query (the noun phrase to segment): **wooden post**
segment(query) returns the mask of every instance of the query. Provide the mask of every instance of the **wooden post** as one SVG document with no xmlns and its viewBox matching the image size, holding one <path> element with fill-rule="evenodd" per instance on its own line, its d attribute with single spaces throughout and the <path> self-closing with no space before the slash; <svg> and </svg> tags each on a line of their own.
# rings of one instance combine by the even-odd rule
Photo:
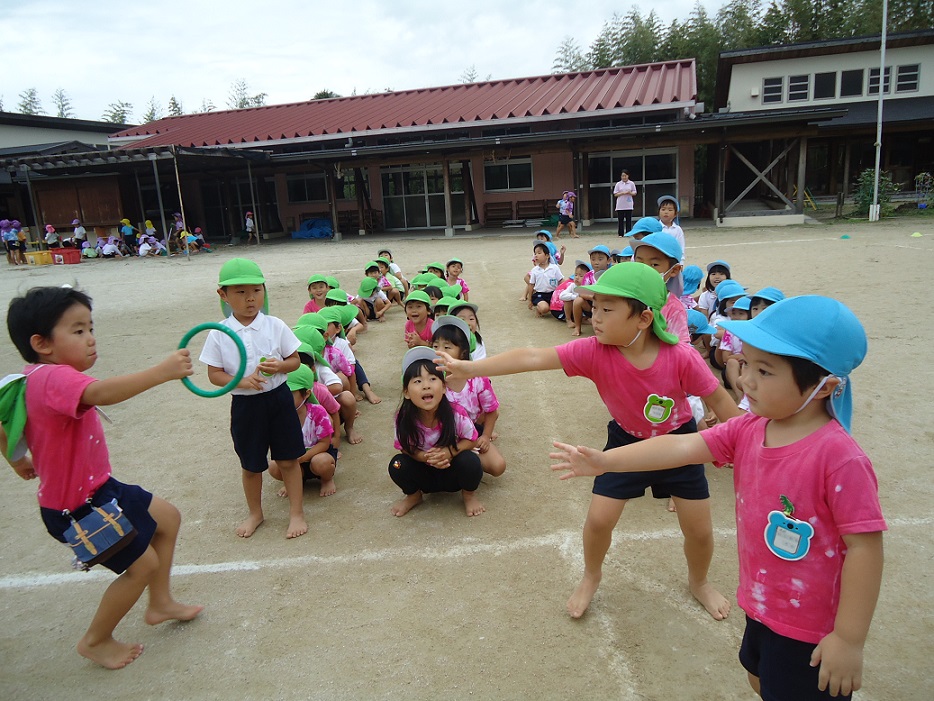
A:
<svg viewBox="0 0 934 701">
<path fill-rule="evenodd" d="M 363 236 L 367 233 L 366 212 L 364 200 L 365 191 L 362 180 L 362 173 L 360 168 L 354 168 L 354 176 L 356 196 L 358 216 L 358 235 Z"/>
<path fill-rule="evenodd" d="M 338 214 L 336 202 L 336 185 L 333 165 L 325 166 L 326 181 L 332 224 L 333 238 L 336 242 L 342 240 L 342 235 L 339 229 Z"/>
<path fill-rule="evenodd" d="M 184 243 L 184 247 L 186 258 L 190 261 L 191 259 L 187 237 L 187 229 L 188 225 L 185 219 L 185 212 L 180 181 L 177 152 L 174 144 L 172 148 L 174 168 L 176 177 L 178 195 L 180 204 L 180 211 L 184 225 L 182 232 L 186 234 Z M 168 252 L 168 244 L 166 247 Z"/>
<path fill-rule="evenodd" d="M 445 237 L 453 237 L 454 233 L 452 207 L 451 186 L 450 165 L 448 159 L 444 158 L 442 161 L 442 167 L 444 194 L 445 218 Z"/>
<path fill-rule="evenodd" d="M 158 203 L 163 234 L 167 253 L 168 253 L 169 235 L 167 228 L 165 213 L 157 164 L 157 158 L 156 154 L 149 154 L 149 158 L 152 164 L 153 171 Z"/>
<path fill-rule="evenodd" d="M 795 203 L 795 212 L 798 214 L 803 214 L 806 182 L 807 144 L 808 140 L 806 136 L 801 136 L 799 142 L 797 170 L 797 195 Z"/>
<path fill-rule="evenodd" d="M 579 200 L 581 203 L 581 225 L 591 225 L 593 220 L 592 215 L 590 199 L 590 191 L 589 168 L 588 166 L 589 158 L 588 154 L 584 153 L 579 155 L 580 162 L 581 182 L 581 191 L 579 194 Z"/>
<path fill-rule="evenodd" d="M 848 139 L 845 142 L 844 158 L 843 191 L 845 196 L 849 194 L 849 185 L 851 162 L 851 145 Z"/>
<path fill-rule="evenodd" d="M 474 230 L 475 225 L 479 224 L 479 216 L 473 186 L 469 159 L 462 161 L 462 174 L 464 186 L 466 231 Z"/>
<path fill-rule="evenodd" d="M 247 160 L 248 177 L 250 188 L 252 209 L 254 216 L 254 230 L 257 240 L 257 245 L 259 245 L 261 240 L 260 225 L 260 213 L 256 203 L 256 201 L 253 180 L 250 161 Z"/>
</svg>

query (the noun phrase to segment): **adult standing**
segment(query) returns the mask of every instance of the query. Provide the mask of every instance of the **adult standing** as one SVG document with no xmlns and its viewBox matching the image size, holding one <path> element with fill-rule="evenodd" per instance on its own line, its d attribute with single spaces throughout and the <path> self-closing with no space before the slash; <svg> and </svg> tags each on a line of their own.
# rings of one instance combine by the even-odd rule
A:
<svg viewBox="0 0 934 701">
<path fill-rule="evenodd" d="M 632 227 L 632 216 L 634 205 L 633 197 L 638 193 L 634 182 L 630 180 L 628 170 L 622 169 L 620 179 L 616 184 L 614 188 L 613 194 L 615 198 L 615 211 L 618 221 L 618 236 L 623 237 Z"/>
</svg>

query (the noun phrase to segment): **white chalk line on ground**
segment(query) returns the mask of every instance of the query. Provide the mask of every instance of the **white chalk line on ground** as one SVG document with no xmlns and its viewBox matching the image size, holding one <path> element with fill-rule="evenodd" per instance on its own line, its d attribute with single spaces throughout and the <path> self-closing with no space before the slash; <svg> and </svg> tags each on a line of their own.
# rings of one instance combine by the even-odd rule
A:
<svg viewBox="0 0 934 701">
<path fill-rule="evenodd" d="M 819 241 L 834 241 L 839 239 L 836 237 L 821 237 L 819 238 L 814 238 L 791 240 L 781 240 L 773 241 L 769 240 L 757 241 L 751 241 L 731 243 L 721 243 L 705 245 L 689 245 L 690 250 L 709 248 L 713 248 L 736 247 L 750 245 L 792 244 L 797 243 L 809 243 Z"/>
<path fill-rule="evenodd" d="M 411 546 L 362 551 L 347 555 L 305 555 L 267 560 L 244 560 L 204 564 L 174 565 L 172 572 L 173 576 L 181 576 L 302 567 L 310 565 L 351 565 L 399 558 L 426 559 L 451 559 L 480 554 L 500 555 L 534 548 L 555 547 L 566 558 L 572 560 L 576 557 L 574 547 L 580 537 L 579 531 L 562 530 L 545 535 L 491 543 L 469 540 L 443 548 L 430 548 Z M 29 589 L 112 579 L 112 574 L 104 570 L 83 573 L 69 572 L 49 574 L 32 574 L 8 575 L 0 578 L 0 590 L 13 589 Z M 627 541 L 637 542 L 681 538 L 680 529 L 673 527 L 665 530 L 614 533 L 614 542 Z M 887 522 L 890 529 L 924 527 L 934 524 L 934 517 L 892 519 Z M 714 535 L 719 538 L 735 538 L 735 528 L 714 528 Z"/>
</svg>

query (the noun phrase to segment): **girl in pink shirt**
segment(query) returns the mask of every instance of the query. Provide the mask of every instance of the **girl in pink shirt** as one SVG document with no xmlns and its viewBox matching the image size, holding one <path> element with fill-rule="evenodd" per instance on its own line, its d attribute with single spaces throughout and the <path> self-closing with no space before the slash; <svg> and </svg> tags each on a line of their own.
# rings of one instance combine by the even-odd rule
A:
<svg viewBox="0 0 934 701">
<path fill-rule="evenodd" d="M 417 290 L 410 293 L 406 299 L 404 306 L 407 318 L 404 327 L 404 339 L 409 349 L 418 346 L 427 346 L 431 344 L 433 322 L 432 315 L 432 300 L 424 291 Z"/>
</svg>

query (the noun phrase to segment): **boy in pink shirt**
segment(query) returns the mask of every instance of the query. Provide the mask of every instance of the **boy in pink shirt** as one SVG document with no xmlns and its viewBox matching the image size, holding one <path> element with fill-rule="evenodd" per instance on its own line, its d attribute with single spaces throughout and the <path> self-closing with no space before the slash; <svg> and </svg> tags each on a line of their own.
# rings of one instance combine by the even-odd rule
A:
<svg viewBox="0 0 934 701">
<path fill-rule="evenodd" d="M 701 396 L 722 422 L 740 413 L 731 397 L 719 384 L 699 354 L 668 331 L 660 310 L 668 296 L 663 278 L 649 266 L 629 263 L 610 267 L 589 290 L 593 295 L 593 337 L 579 339 L 555 348 L 519 348 L 476 362 L 454 361 L 449 354 L 439 353 L 450 379 L 510 374 L 534 370 L 563 369 L 568 376 L 583 376 L 591 379 L 613 418 L 608 425 L 607 449 L 668 433 L 696 433 L 696 426 L 686 394 Z M 708 489 L 703 464 L 686 460 L 670 469 L 627 480 L 606 476 L 596 479 L 583 535 L 585 570 L 581 581 L 566 604 L 571 617 L 578 618 L 585 613 L 601 581 L 603 562 L 612 540 L 612 533 L 627 501 L 644 495 L 649 486 L 656 498 L 674 497 L 682 530 L 690 590 L 715 620 L 726 618 L 730 604 L 706 579 L 714 548 Z"/>
<path fill-rule="evenodd" d="M 681 259 L 684 250 L 674 237 L 664 232 L 658 232 L 647 235 L 640 240 L 633 240 L 633 262 L 642 263 L 654 268 L 663 276 L 669 291 L 666 302 L 661 311 L 667 322 L 669 331 L 678 336 L 683 343 L 690 344 L 686 311 L 680 299 L 680 293 L 683 289 L 675 291 L 671 288 L 678 284 L 679 276 L 682 269 Z"/>
<path fill-rule="evenodd" d="M 123 643 L 113 638 L 114 629 L 149 587 L 149 602 L 144 619 L 150 626 L 170 620 L 188 621 L 196 617 L 204 607 L 185 605 L 173 600 L 170 589 L 170 573 L 181 515 L 174 506 L 138 486 L 124 484 L 112 478 L 107 447 L 95 406 L 116 404 L 156 386 L 192 374 L 189 350 L 177 350 L 151 369 L 99 381 L 84 374 L 98 360 L 89 296 L 69 287 L 41 287 L 11 300 L 7 322 L 11 339 L 28 364 L 25 369 L 25 407 L 28 420 L 24 426 L 3 417 L 4 430 L 0 430 L 0 448 L 16 473 L 25 480 L 39 478 L 38 500 L 45 527 L 55 539 L 66 543 L 63 533 L 72 525 L 68 513 L 81 520 L 90 510 L 88 503 L 98 506 L 115 499 L 138 533 L 126 547 L 100 564 L 119 575 L 108 587 L 89 627 L 77 646 L 78 653 L 106 668 L 119 669 L 131 663 L 143 652 L 143 645 Z M 22 450 L 21 438 L 25 438 L 31 457 Z"/>
<path fill-rule="evenodd" d="M 764 698 L 795 700 L 848 696 L 861 686 L 863 648 L 881 585 L 883 557 L 882 532 L 886 530 L 871 462 L 849 433 L 852 405 L 849 375 L 864 359 L 867 345 L 864 329 L 850 310 L 834 299 L 805 295 L 778 302 L 749 321 L 725 321 L 720 324 L 742 342 L 747 365 L 742 378 L 752 411 L 694 436 L 669 436 L 606 453 L 555 442 L 556 470 L 571 470 L 561 478 L 615 471 L 655 470 L 687 461 L 734 463 L 739 571 L 738 603 L 747 614 L 746 629 L 739 656 L 754 690 Z"/>
</svg>

